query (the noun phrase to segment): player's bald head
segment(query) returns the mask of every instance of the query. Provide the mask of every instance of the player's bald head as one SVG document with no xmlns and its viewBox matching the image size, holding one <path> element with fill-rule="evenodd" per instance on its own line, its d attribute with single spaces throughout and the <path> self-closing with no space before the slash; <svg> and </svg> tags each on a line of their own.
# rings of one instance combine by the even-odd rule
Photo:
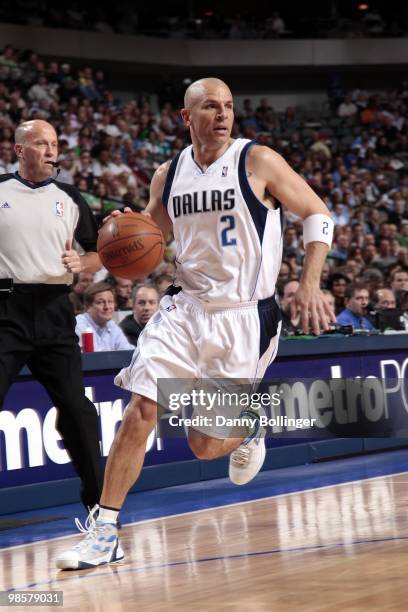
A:
<svg viewBox="0 0 408 612">
<path fill-rule="evenodd" d="M 216 78 L 205 78 L 196 81 L 190 84 L 185 93 L 184 100 L 184 107 L 188 109 L 192 108 L 196 103 L 213 91 L 217 89 L 223 89 L 232 97 L 231 92 L 227 84 L 220 79 Z"/>
<path fill-rule="evenodd" d="M 33 134 L 37 134 L 38 132 L 51 130 L 55 132 L 55 128 L 49 123 L 43 120 L 36 119 L 38 120 L 33 120 L 27 121 L 21 124 L 16 128 L 14 136 L 15 142 L 17 144 L 24 144 L 27 138 Z"/>
</svg>

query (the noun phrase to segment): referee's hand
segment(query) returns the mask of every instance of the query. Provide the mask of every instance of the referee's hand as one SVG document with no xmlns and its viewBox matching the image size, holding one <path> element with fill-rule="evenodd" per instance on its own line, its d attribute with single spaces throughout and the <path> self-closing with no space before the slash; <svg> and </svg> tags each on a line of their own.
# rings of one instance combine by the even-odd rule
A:
<svg viewBox="0 0 408 612">
<path fill-rule="evenodd" d="M 72 249 L 72 239 L 67 239 L 65 245 L 65 249 L 62 255 L 62 262 L 67 271 L 71 273 L 78 273 L 82 271 L 82 265 L 81 258 L 76 250 Z"/>
</svg>

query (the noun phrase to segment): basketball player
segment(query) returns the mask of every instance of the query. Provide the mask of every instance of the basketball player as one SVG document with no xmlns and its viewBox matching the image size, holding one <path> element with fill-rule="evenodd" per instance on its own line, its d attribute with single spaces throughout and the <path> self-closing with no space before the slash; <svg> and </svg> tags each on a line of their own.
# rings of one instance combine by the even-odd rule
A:
<svg viewBox="0 0 408 612">
<path fill-rule="evenodd" d="M 173 161 L 162 164 L 152 179 L 148 211 L 167 237 L 172 227 L 177 247 L 177 271 L 174 286 L 161 300 L 160 309 L 150 320 L 141 334 L 130 366 L 119 373 L 114 382 L 133 393 L 108 458 L 98 520 L 91 515 L 89 532 L 77 547 L 60 554 L 56 566 L 62 569 L 80 569 L 120 560 L 124 555 L 117 538 L 116 519 L 129 489 L 138 477 L 143 464 L 147 439 L 157 420 L 157 378 L 190 379 L 193 387 L 196 379 L 261 379 L 277 350 L 280 325 L 279 309 L 274 299 L 275 285 L 281 262 L 282 240 L 282 204 L 303 219 L 306 254 L 300 284 L 293 301 L 305 333 L 311 327 L 317 334 L 335 319 L 319 288 L 320 275 L 332 237 L 333 224 L 326 206 L 298 174 L 274 151 L 247 140 L 230 138 L 234 117 L 232 95 L 227 85 L 216 78 L 198 80 L 188 87 L 181 115 L 191 134 L 192 145 L 181 151 Z M 229 437 L 228 432 L 212 427 L 190 429 L 188 439 L 191 448 L 199 459 L 213 459 L 230 453 L 230 479 L 237 484 L 244 484 L 253 478 L 261 468 L 265 457 L 265 444 L 259 420 L 245 438 Z"/>
</svg>

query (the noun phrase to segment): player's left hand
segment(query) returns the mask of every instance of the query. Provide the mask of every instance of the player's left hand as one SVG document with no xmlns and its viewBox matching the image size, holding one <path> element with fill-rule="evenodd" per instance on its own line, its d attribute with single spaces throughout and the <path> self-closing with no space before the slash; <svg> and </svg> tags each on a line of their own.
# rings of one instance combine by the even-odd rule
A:
<svg viewBox="0 0 408 612">
<path fill-rule="evenodd" d="M 72 239 L 67 239 L 65 245 L 65 249 L 62 255 L 62 262 L 67 271 L 71 273 L 77 273 L 81 272 L 83 268 L 81 258 L 77 251 L 72 248 Z"/>
<path fill-rule="evenodd" d="M 291 313 L 293 318 L 300 312 L 301 323 L 303 331 L 306 334 L 312 330 L 315 335 L 320 335 L 321 331 L 327 331 L 330 327 L 330 323 L 335 323 L 336 319 L 335 314 L 326 301 L 322 292 L 319 288 L 313 285 L 307 284 L 301 282 L 299 287 L 291 303 Z"/>
</svg>

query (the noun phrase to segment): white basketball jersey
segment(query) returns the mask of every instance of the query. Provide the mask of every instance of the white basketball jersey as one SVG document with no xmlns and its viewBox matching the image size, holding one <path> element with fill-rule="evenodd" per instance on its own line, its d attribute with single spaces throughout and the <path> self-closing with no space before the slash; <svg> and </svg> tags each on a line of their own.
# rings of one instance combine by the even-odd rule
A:
<svg viewBox="0 0 408 612">
<path fill-rule="evenodd" d="M 245 139 L 235 139 L 225 153 L 203 172 L 194 159 L 192 146 L 187 147 L 173 160 L 170 166 L 163 194 L 163 202 L 173 223 L 173 229 L 176 245 L 176 278 L 174 284 L 181 287 L 185 293 L 212 306 L 226 307 L 268 298 L 273 295 L 282 257 L 282 235 L 281 208 L 271 210 L 258 200 L 250 187 L 246 172 L 246 157 L 249 149 L 256 142 Z"/>
</svg>

